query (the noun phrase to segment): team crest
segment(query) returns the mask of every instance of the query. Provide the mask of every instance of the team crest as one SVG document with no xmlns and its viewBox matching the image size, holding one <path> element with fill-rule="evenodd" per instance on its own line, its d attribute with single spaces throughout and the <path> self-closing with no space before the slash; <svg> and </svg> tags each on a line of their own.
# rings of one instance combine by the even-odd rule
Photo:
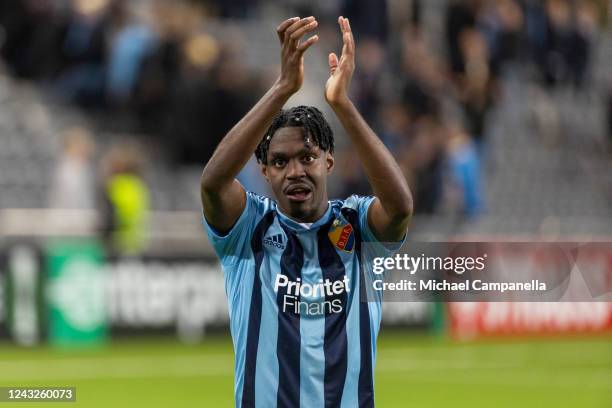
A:
<svg viewBox="0 0 612 408">
<path fill-rule="evenodd" d="M 353 228 L 351 224 L 340 220 L 336 219 L 333 223 L 328 234 L 329 239 L 335 247 L 343 251 L 348 252 L 352 252 L 355 242 L 355 236 Z"/>
</svg>

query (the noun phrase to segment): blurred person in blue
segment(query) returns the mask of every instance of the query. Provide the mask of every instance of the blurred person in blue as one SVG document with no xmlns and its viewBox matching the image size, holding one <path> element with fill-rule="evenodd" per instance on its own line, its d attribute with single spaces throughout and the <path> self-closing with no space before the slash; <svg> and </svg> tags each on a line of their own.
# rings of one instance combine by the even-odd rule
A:
<svg viewBox="0 0 612 408">
<path fill-rule="evenodd" d="M 381 299 L 361 301 L 367 275 L 373 273 L 361 259 L 362 243 L 367 243 L 390 256 L 403 242 L 412 213 L 412 195 L 395 159 L 360 114 L 347 94 L 355 66 L 355 44 L 348 19 L 338 18 L 343 40 L 342 56 L 331 53 L 328 57 L 330 76 L 325 87 L 325 98 L 344 128 L 370 181 L 375 196 L 364 197 L 353 195 L 344 200 L 328 200 L 327 180 L 334 167 L 334 138 L 330 126 L 317 108 L 304 105 L 282 110 L 287 100 L 302 87 L 304 76 L 304 52 L 319 40 L 317 34 L 303 41 L 304 36 L 315 30 L 318 24 L 314 17 L 285 20 L 277 29 L 281 47 L 281 76 L 252 109 L 223 139 L 203 171 L 201 189 L 205 230 L 223 266 L 230 313 L 230 327 L 235 349 L 235 407 L 373 407 L 376 342 L 382 315 Z M 276 200 L 246 191 L 235 178 L 254 152 Z"/>
<path fill-rule="evenodd" d="M 469 219 L 473 219 L 481 215 L 484 209 L 484 203 L 482 189 L 482 182 L 481 167 L 476 145 L 461 125 L 457 123 L 449 124 L 448 131 L 448 140 L 446 146 L 446 161 L 449 178 L 449 184 L 450 201 L 454 201 L 454 206 L 458 213 Z"/>
<path fill-rule="evenodd" d="M 117 1 L 112 4 L 111 15 L 115 23 L 109 43 L 108 58 L 106 70 L 106 94 L 111 106 L 121 107 L 125 106 L 130 102 L 136 88 L 143 67 L 143 63 L 149 55 L 153 53 L 159 43 L 159 39 L 152 27 L 149 7 L 141 6 L 140 14 L 132 14 L 124 2 Z"/>
</svg>

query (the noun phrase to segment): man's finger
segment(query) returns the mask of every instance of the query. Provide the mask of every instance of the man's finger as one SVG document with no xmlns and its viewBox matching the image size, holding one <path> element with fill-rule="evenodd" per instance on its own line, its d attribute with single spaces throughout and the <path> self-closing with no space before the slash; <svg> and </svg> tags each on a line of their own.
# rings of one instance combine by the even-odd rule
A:
<svg viewBox="0 0 612 408">
<path fill-rule="evenodd" d="M 338 67 L 338 58 L 336 54 L 334 53 L 330 53 L 328 57 L 328 62 L 330 70 L 330 72 L 333 76 L 333 74 L 336 70 Z"/>
<path fill-rule="evenodd" d="M 342 33 L 342 54 L 345 55 L 349 53 L 354 53 L 355 48 L 354 46 L 353 35 L 351 32 L 351 27 L 349 24 L 348 19 L 341 16 L 338 19 L 338 25 L 340 25 L 340 30 Z"/>
<path fill-rule="evenodd" d="M 317 42 L 319 38 L 318 35 L 314 35 L 304 42 L 299 45 L 297 49 L 300 54 L 304 53 L 308 48 Z"/>
<path fill-rule="evenodd" d="M 349 33 L 344 33 L 343 36 L 343 41 L 342 54 L 340 54 L 344 57 L 352 57 L 352 54 L 350 46 L 350 38 L 348 34 Z"/>
<path fill-rule="evenodd" d="M 290 35 L 291 41 L 295 42 L 299 41 L 299 39 L 307 33 L 314 30 L 318 26 L 318 22 L 315 20 L 295 31 Z"/>
<path fill-rule="evenodd" d="M 304 18 L 291 24 L 286 30 L 285 33 L 285 40 L 294 32 L 299 29 L 308 24 L 309 24 L 315 20 L 313 16 L 309 16 L 311 17 Z"/>
<path fill-rule="evenodd" d="M 349 30 L 347 24 L 347 19 L 341 16 L 342 17 L 339 17 L 338 21 L 342 34 L 343 34 Z"/>
<path fill-rule="evenodd" d="M 343 38 L 343 48 L 342 53 L 345 55 L 353 55 L 354 51 L 354 49 L 351 37 L 349 33 L 344 33 Z"/>
<path fill-rule="evenodd" d="M 343 42 L 342 55 L 352 57 L 354 54 L 354 42 L 348 19 L 344 18 L 341 16 L 338 20 L 342 34 Z"/>
<path fill-rule="evenodd" d="M 300 19 L 299 17 L 293 17 L 284 21 L 277 27 L 276 31 L 280 41 L 283 42 L 284 34 L 285 30 L 292 24 Z"/>
<path fill-rule="evenodd" d="M 349 48 L 352 53 L 354 53 L 355 47 L 354 39 L 352 31 L 350 24 L 350 22 L 348 18 L 346 18 L 345 21 L 346 25 L 346 29 L 349 37 Z"/>
</svg>

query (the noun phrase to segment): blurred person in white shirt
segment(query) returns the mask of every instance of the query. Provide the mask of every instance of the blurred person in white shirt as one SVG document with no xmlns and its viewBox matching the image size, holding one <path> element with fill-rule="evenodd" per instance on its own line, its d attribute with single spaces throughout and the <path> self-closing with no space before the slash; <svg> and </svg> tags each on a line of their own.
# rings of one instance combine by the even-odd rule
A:
<svg viewBox="0 0 612 408">
<path fill-rule="evenodd" d="M 95 186 L 94 173 L 92 167 L 92 157 L 94 146 L 90 132 L 82 127 L 74 127 L 66 130 L 63 136 L 63 149 L 54 172 L 49 197 L 49 204 L 51 208 L 72 209 L 95 209 Z"/>
</svg>

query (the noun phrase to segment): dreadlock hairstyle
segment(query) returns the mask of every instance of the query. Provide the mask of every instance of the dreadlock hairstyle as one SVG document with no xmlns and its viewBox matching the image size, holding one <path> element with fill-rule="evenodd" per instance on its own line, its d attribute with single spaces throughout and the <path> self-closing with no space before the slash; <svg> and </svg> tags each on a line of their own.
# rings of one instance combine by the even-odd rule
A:
<svg viewBox="0 0 612 408">
<path fill-rule="evenodd" d="M 333 153 L 334 149 L 334 139 L 332 130 L 320 110 L 315 107 L 307 106 L 298 106 L 285 110 L 281 110 L 274 119 L 270 127 L 257 147 L 255 153 L 256 158 L 259 163 L 263 164 L 267 164 L 267 156 L 271 140 L 277 130 L 286 127 L 301 127 L 304 139 L 307 143 L 309 136 L 313 138 L 312 142 L 322 150 Z"/>
</svg>

